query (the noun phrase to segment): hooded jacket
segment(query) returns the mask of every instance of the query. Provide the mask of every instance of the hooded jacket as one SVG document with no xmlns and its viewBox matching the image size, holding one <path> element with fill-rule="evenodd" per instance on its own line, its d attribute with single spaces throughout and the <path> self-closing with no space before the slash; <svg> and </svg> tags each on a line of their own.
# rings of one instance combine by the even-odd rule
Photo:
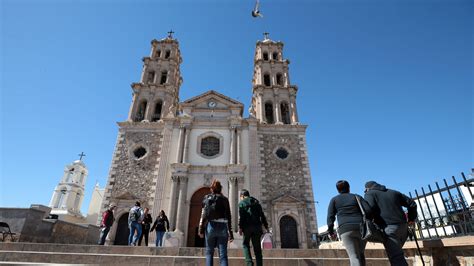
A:
<svg viewBox="0 0 474 266">
<path fill-rule="evenodd" d="M 414 221 L 417 216 L 417 205 L 412 199 L 401 193 L 399 191 L 388 189 L 384 186 L 372 181 L 366 183 L 366 187 L 368 190 L 365 194 L 364 198 L 368 202 L 372 209 L 373 215 L 374 213 L 375 222 L 381 226 L 400 224 L 407 223 L 407 219 L 403 210 L 402 207 L 406 207 L 408 210 L 408 221 Z"/>
<path fill-rule="evenodd" d="M 256 198 L 252 197 L 246 197 L 239 202 L 239 220 L 238 224 L 239 228 L 245 231 L 247 229 L 261 229 L 262 224 L 268 231 L 268 223 L 265 216 L 261 206 L 259 202 Z M 250 217 L 249 208 L 253 209 L 252 210 L 252 218 Z"/>
</svg>

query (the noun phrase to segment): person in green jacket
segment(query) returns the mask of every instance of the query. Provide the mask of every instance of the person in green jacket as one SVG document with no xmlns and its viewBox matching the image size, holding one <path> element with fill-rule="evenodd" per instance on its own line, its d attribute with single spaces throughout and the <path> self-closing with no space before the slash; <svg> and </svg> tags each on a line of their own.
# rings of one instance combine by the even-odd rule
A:
<svg viewBox="0 0 474 266">
<path fill-rule="evenodd" d="M 264 226 L 266 231 L 268 231 L 268 224 L 261 206 L 258 200 L 253 197 L 250 197 L 250 192 L 244 189 L 240 191 L 239 214 L 239 235 L 243 235 L 243 248 L 246 264 L 249 266 L 253 265 L 250 247 L 250 241 L 251 241 L 254 249 L 256 260 L 256 265 L 259 266 L 263 265 L 263 260 L 260 242 L 261 237 L 264 232 L 262 228 L 262 224 Z"/>
</svg>

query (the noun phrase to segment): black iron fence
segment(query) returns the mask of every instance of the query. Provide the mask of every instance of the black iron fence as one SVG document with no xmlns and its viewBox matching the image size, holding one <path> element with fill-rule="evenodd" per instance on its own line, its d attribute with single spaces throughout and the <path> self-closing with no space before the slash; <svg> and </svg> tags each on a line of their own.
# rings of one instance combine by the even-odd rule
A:
<svg viewBox="0 0 474 266">
<path fill-rule="evenodd" d="M 435 187 L 428 185 L 426 190 L 422 187 L 414 190 L 414 194 L 409 193 L 410 197 L 417 203 L 418 209 L 418 218 L 415 229 L 418 238 L 423 239 L 428 239 L 450 237 L 465 235 L 474 235 L 474 205 L 473 201 L 474 183 L 474 179 L 472 175 L 468 178 L 461 172 L 462 180 L 458 180 L 452 175 L 452 182 L 448 182 L 445 178 L 441 185 L 435 182 Z"/>
</svg>

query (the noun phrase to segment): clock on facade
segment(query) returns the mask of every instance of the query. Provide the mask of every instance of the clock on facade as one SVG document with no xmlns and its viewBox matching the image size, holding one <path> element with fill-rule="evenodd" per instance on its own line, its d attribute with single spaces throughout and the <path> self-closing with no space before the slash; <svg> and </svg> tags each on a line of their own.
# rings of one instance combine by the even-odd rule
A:
<svg viewBox="0 0 474 266">
<path fill-rule="evenodd" d="M 217 103 L 213 101 L 209 101 L 208 103 L 208 107 L 213 108 L 217 106 Z"/>
</svg>

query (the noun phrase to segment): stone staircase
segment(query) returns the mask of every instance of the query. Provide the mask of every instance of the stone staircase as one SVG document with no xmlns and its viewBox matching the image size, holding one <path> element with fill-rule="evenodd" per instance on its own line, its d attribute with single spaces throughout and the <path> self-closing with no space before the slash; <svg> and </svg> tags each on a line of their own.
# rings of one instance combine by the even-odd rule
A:
<svg viewBox="0 0 474 266">
<path fill-rule="evenodd" d="M 205 265 L 204 248 L 167 248 L 116 246 L 82 245 L 37 243 L 19 243 L 0 243 L 0 264 L 50 263 L 59 264 L 90 264 L 115 265 Z M 287 266 L 314 265 L 330 266 L 343 265 L 349 265 L 349 260 L 344 249 L 313 249 L 309 250 L 289 249 L 276 249 L 272 250 L 264 250 L 264 266 L 281 265 Z M 383 250 L 366 250 L 367 265 L 379 266 L 390 265 Z M 242 249 L 228 249 L 229 265 L 244 265 Z M 219 265 L 216 250 L 214 264 Z"/>
</svg>

